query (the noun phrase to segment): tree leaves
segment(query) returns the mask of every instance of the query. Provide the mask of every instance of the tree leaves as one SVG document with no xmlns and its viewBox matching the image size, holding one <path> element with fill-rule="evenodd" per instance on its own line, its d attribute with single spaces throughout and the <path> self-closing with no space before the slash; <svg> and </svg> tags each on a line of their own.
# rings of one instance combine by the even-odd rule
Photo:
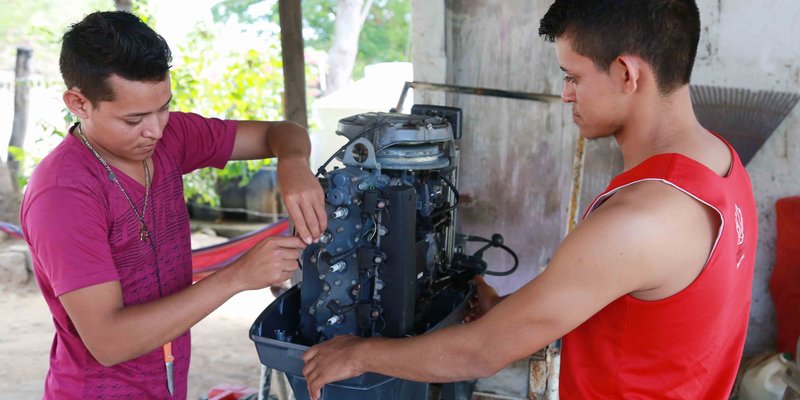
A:
<svg viewBox="0 0 800 400">
<path fill-rule="evenodd" d="M 282 120 L 282 104 L 283 80 L 279 38 L 268 37 L 256 48 L 250 48 L 243 51 L 221 46 L 217 39 L 220 33 L 215 27 L 198 27 L 189 37 L 188 43 L 178 47 L 179 55 L 171 72 L 173 91 L 173 110 L 193 112 L 210 117 L 241 120 Z M 184 194 L 186 198 L 216 206 L 219 199 L 216 189 L 218 182 L 238 180 L 240 186 L 246 185 L 255 173 L 265 166 L 271 164 L 271 160 L 255 160 L 251 161 L 232 161 L 222 170 L 210 168 L 196 171 L 184 176 Z"/>
</svg>

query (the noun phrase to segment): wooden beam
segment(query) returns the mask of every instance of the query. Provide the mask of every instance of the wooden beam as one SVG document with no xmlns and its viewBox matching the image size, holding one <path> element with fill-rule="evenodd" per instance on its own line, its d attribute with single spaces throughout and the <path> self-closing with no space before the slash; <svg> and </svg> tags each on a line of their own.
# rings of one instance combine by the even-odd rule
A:
<svg viewBox="0 0 800 400">
<path fill-rule="evenodd" d="M 115 7 L 117 11 L 122 11 L 131 12 L 133 4 L 132 5 L 132 0 L 115 0 L 114 3 L 115 3 Z"/>
<path fill-rule="evenodd" d="M 32 55 L 32 49 L 25 47 L 18 47 L 16 56 L 15 79 L 15 90 L 14 113 L 12 130 L 9 142 L 9 146 L 23 148 L 26 134 L 29 109 L 30 77 L 30 62 Z M 8 160 L 8 168 L 11 175 L 13 185 L 17 189 L 17 179 L 20 169 L 20 164 L 13 156 L 9 155 Z"/>
<path fill-rule="evenodd" d="M 284 115 L 286 119 L 297 123 L 305 127 L 308 126 L 306 102 L 305 81 L 304 47 L 303 43 L 302 30 L 301 0 L 279 0 L 279 9 L 284 80 Z"/>
</svg>

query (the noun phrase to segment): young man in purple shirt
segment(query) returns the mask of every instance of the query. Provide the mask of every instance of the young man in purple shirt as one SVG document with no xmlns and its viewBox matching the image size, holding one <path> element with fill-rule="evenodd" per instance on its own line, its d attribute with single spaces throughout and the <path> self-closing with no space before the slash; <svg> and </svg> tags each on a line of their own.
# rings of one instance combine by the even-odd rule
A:
<svg viewBox="0 0 800 400">
<path fill-rule="evenodd" d="M 67 87 L 62 99 L 79 121 L 64 140 L 37 167 L 26 190 L 21 211 L 21 223 L 32 254 L 36 278 L 52 314 L 56 330 L 44 395 L 45 399 L 147 399 L 186 398 L 190 347 L 189 329 L 237 292 L 262 288 L 285 281 L 296 267 L 300 251 L 326 230 L 323 192 L 308 166 L 310 143 L 305 129 L 290 122 L 228 121 L 169 111 L 171 97 L 169 69 L 170 51 L 164 39 L 131 13 L 99 11 L 72 26 L 64 36 L 60 61 L 61 71 Z M 261 242 L 234 263 L 192 286 L 189 219 L 183 198 L 182 175 L 203 166 L 223 167 L 228 160 L 257 159 L 278 156 L 278 178 L 287 208 L 300 237 L 271 237 Z"/>
</svg>

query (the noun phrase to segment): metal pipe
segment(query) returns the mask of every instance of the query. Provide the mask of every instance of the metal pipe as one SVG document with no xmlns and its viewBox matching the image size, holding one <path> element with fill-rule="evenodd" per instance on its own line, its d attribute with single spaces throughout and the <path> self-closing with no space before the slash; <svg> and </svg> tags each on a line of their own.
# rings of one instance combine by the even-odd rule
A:
<svg viewBox="0 0 800 400">
<path fill-rule="evenodd" d="M 402 112 L 404 103 L 407 96 L 408 89 L 411 88 L 422 90 L 440 91 L 448 93 L 470 94 L 472 95 L 496 97 L 525 100 L 547 102 L 551 102 L 560 101 L 561 97 L 559 95 L 539 93 L 511 91 L 496 89 L 453 85 L 411 81 L 405 83 L 398 103 L 393 112 Z"/>
</svg>

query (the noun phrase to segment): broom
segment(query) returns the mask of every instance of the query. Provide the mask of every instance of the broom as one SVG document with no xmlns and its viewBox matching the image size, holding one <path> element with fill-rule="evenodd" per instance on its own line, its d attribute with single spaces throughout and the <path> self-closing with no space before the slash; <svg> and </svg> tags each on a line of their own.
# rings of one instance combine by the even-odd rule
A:
<svg viewBox="0 0 800 400">
<path fill-rule="evenodd" d="M 756 91 L 746 89 L 697 85 L 691 85 L 690 90 L 693 107 L 699 122 L 707 129 L 720 135 L 728 141 L 738 153 L 743 164 L 747 164 L 791 111 L 800 98 L 800 94 L 762 90 Z"/>
</svg>

